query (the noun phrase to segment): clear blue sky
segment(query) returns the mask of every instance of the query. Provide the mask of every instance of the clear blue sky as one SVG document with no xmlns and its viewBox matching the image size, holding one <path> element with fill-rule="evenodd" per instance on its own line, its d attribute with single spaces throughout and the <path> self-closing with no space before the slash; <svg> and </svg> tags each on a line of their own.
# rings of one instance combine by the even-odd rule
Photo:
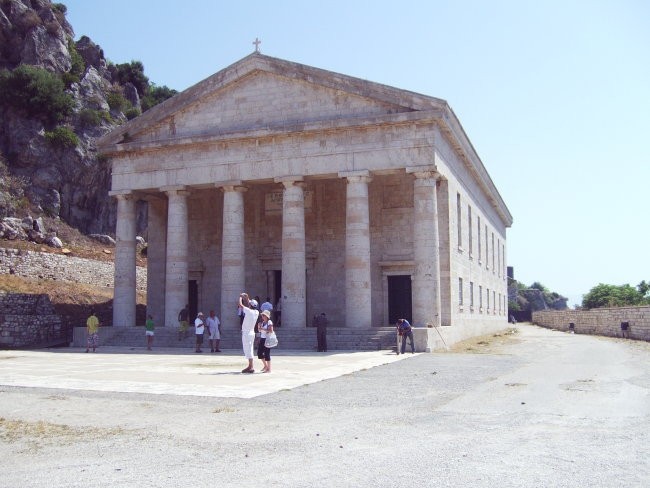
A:
<svg viewBox="0 0 650 488">
<path fill-rule="evenodd" d="M 107 58 L 116 63 L 142 60 L 149 80 L 181 91 L 251 53 L 256 36 L 262 40 L 261 51 L 265 54 L 445 99 L 450 103 L 514 217 L 514 226 L 508 230 L 508 264 L 515 267 L 515 278 L 527 284 L 537 281 L 570 298 L 569 304 L 581 303 L 582 295 L 599 282 L 618 285 L 650 280 L 649 248 L 650 226 L 648 215 L 650 171 L 650 2 L 643 0 L 429 1 L 292 1 L 64 0 L 77 39 L 86 34 L 103 48 Z"/>
</svg>

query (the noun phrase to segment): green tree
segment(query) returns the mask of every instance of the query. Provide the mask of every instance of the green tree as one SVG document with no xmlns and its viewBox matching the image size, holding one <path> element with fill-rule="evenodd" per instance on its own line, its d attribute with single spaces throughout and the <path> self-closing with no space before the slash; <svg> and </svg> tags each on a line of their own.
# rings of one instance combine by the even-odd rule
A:
<svg viewBox="0 0 650 488">
<path fill-rule="evenodd" d="M 172 89 L 164 85 L 159 87 L 152 83 L 147 94 L 141 99 L 142 110 L 145 111 L 167 99 L 172 97 L 178 93 L 177 90 Z"/>
<path fill-rule="evenodd" d="M 643 280 L 637 285 L 637 289 L 641 295 L 645 298 L 650 298 L 649 294 L 650 290 L 650 283 Z"/>
<path fill-rule="evenodd" d="M 149 79 L 145 76 L 143 62 L 133 60 L 129 63 L 119 64 L 115 65 L 117 70 L 117 81 L 122 85 L 123 85 L 129 82 L 133 84 L 141 98 L 145 96 L 149 89 Z"/>
<path fill-rule="evenodd" d="M 12 71 L 0 70 L 0 105 L 24 112 L 27 115 L 39 119 L 46 124 L 52 125 L 63 120 L 72 113 L 74 103 L 72 97 L 65 92 L 65 87 L 61 79 L 57 76 L 44 69 L 27 65 L 22 65 Z"/>
<path fill-rule="evenodd" d="M 593 288 L 583 297 L 582 307 L 586 308 L 617 307 L 639 305 L 643 303 L 643 295 L 635 288 L 627 284 L 618 286 L 601 283 Z"/>
</svg>

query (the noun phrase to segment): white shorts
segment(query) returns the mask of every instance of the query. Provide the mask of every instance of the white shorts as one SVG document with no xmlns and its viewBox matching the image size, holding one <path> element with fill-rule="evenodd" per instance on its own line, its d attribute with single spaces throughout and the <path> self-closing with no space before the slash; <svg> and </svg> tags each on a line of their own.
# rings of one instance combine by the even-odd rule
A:
<svg viewBox="0 0 650 488">
<path fill-rule="evenodd" d="M 244 355 L 247 359 L 253 359 L 253 347 L 255 338 L 255 334 L 254 330 L 249 331 L 251 332 L 246 332 L 242 331 L 242 343 Z"/>
<path fill-rule="evenodd" d="M 218 328 L 217 327 L 214 331 L 210 330 L 209 337 L 210 340 L 220 340 L 220 333 Z"/>
<path fill-rule="evenodd" d="M 146 336 L 154 336 L 154 331 L 147 331 L 149 330 L 145 331 Z"/>
</svg>

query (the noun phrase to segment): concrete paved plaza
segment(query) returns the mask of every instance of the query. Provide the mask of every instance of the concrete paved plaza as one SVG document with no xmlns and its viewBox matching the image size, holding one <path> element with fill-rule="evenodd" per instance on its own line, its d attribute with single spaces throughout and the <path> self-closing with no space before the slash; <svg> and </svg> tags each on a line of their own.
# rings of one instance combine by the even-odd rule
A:
<svg viewBox="0 0 650 488">
<path fill-rule="evenodd" d="M 0 352 L 0 456 L 4 465 L 0 487 L 184 487 L 260 485 L 297 487 L 342 486 L 616 487 L 650 486 L 650 343 L 563 333 L 520 324 L 516 335 L 486 338 L 452 352 L 398 356 L 385 351 L 354 353 L 275 352 L 272 374 L 241 375 L 245 363 L 237 350 L 222 354 L 101 348 L 96 354 L 75 350 Z"/>
</svg>

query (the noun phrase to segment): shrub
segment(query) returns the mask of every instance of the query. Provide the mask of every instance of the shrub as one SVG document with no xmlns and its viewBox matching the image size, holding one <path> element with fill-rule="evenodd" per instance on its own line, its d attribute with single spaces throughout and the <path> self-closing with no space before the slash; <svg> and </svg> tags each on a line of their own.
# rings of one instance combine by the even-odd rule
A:
<svg viewBox="0 0 650 488">
<path fill-rule="evenodd" d="M 83 109 L 79 114 L 79 118 L 82 124 L 87 127 L 92 127 L 97 126 L 101 124 L 102 118 L 100 114 L 100 111 L 91 109 Z"/>
<path fill-rule="evenodd" d="M 125 98 L 119 90 L 113 90 L 108 93 L 107 98 L 107 102 L 110 108 L 113 110 L 124 112 L 133 105 Z"/>
<path fill-rule="evenodd" d="M 74 77 L 76 82 L 80 81 L 84 73 L 86 68 L 85 63 L 82 57 L 78 52 L 75 44 L 72 38 L 68 36 L 68 50 L 70 54 L 71 58 L 71 67 L 68 73 Z"/>
<path fill-rule="evenodd" d="M 141 61 L 132 61 L 129 63 L 125 63 L 116 65 L 117 75 L 117 79 L 120 84 L 123 85 L 129 82 L 133 84 L 141 98 L 145 96 L 149 88 L 149 79 L 144 74 L 144 67 Z"/>
<path fill-rule="evenodd" d="M 21 111 L 32 117 L 38 118 L 46 124 L 52 124 L 64 120 L 72 111 L 74 103 L 72 97 L 66 93 L 63 82 L 55 75 L 42 68 L 26 65 L 22 65 L 12 71 L 0 70 L 0 105 Z"/>
<path fill-rule="evenodd" d="M 159 87 L 152 84 L 149 89 L 148 93 L 141 99 L 142 110 L 145 111 L 167 99 L 172 97 L 178 93 L 176 90 L 168 88 L 167 86 L 163 86 Z"/>
<path fill-rule="evenodd" d="M 124 114 L 128 120 L 130 120 L 140 115 L 141 113 L 140 109 L 136 108 L 138 107 L 132 107 L 128 109 L 124 112 Z"/>
<path fill-rule="evenodd" d="M 51 5 L 54 12 L 64 14 L 64 16 L 67 12 L 67 6 L 62 3 L 55 3 Z"/>
<path fill-rule="evenodd" d="M 70 128 L 63 126 L 59 126 L 50 131 L 45 131 L 45 137 L 48 142 L 55 147 L 63 149 L 76 147 L 79 143 L 79 140 L 77 136 Z"/>
</svg>

